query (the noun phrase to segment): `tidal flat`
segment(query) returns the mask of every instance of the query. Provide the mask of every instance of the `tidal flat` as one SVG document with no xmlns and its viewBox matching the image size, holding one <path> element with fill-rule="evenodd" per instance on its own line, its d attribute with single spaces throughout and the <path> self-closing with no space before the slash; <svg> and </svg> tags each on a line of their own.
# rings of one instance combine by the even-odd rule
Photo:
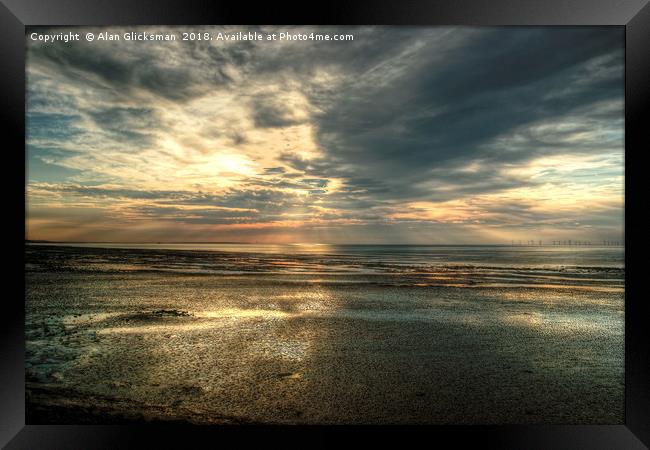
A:
<svg viewBox="0 0 650 450">
<path fill-rule="evenodd" d="M 621 424 L 624 418 L 624 269 L 621 249 L 381 247 L 296 249 L 247 247 L 210 249 L 26 245 L 26 379 L 27 423 L 122 423 L 155 421 L 214 424 Z"/>
</svg>

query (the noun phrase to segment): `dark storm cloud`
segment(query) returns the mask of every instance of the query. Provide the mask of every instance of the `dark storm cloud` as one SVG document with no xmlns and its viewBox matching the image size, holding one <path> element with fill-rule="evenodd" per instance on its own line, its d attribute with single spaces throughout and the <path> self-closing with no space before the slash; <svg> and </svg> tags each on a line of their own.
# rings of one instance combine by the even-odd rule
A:
<svg viewBox="0 0 650 450">
<path fill-rule="evenodd" d="M 428 27 L 341 27 L 325 26 L 321 27 L 304 27 L 297 29 L 291 27 L 284 31 L 295 33 L 312 32 L 338 34 L 353 34 L 356 38 L 352 41 L 343 41 L 315 42 L 309 46 L 301 42 L 286 43 L 281 53 L 267 52 L 254 52 L 255 58 L 249 61 L 256 73 L 263 77 L 285 78 L 294 76 L 305 78 L 312 76 L 321 67 L 331 67 L 346 73 L 362 73 L 372 69 L 379 63 L 397 55 L 418 39 L 427 39 L 440 33 L 440 29 Z M 316 93 L 328 93 L 326 89 L 309 86 L 313 95 L 312 100 L 318 100 Z M 268 31 L 275 32 L 281 31 L 276 27 L 271 27 Z"/>
<path fill-rule="evenodd" d="M 206 85 L 212 87 L 224 86 L 233 80 L 219 67 L 205 67 L 200 63 L 206 64 L 206 58 L 198 59 L 199 64 L 191 64 L 190 55 L 194 54 L 198 55 L 209 52 L 213 59 L 220 55 L 220 59 L 225 61 L 242 59 L 235 48 L 232 55 L 228 54 L 229 49 L 201 48 L 195 43 L 183 42 L 175 53 L 169 47 L 174 43 L 147 43 L 148 48 L 137 49 L 138 42 L 126 42 L 119 52 L 119 43 L 111 43 L 104 45 L 99 42 L 88 43 L 81 41 L 65 45 L 42 45 L 32 43 L 29 53 L 30 64 L 41 65 L 57 71 L 73 81 L 88 83 L 96 82 L 99 89 L 108 88 L 118 95 L 130 94 L 139 89 L 149 92 L 169 100 L 184 101 L 204 94 Z M 182 53 L 181 65 L 174 63 L 178 56 L 178 50 Z"/>
<path fill-rule="evenodd" d="M 112 107 L 106 109 L 87 112 L 95 124 L 111 135 L 112 138 L 126 141 L 132 144 L 137 144 L 142 145 L 150 143 L 150 130 L 154 129 L 159 122 L 155 117 L 155 111 L 150 108 L 134 108 Z"/>
<path fill-rule="evenodd" d="M 590 112 L 589 107 L 603 101 L 622 99 L 623 59 L 622 35 L 620 30 L 597 28 L 513 28 L 491 30 L 480 34 L 480 38 L 469 39 L 446 55 L 443 62 L 426 59 L 426 47 L 419 53 L 422 57 L 389 82 L 376 86 L 360 83 L 343 90 L 330 100 L 326 109 L 315 117 L 317 141 L 327 154 L 322 161 L 302 161 L 294 155 L 285 155 L 283 160 L 295 168 L 319 176 L 341 176 L 349 179 L 350 183 L 380 196 L 419 196 L 417 184 L 435 176 L 437 180 L 453 183 L 456 176 L 446 177 L 436 169 L 454 169 L 477 160 L 490 172 L 508 163 L 517 164 L 547 154 L 567 149 L 562 130 L 534 137 L 526 126 L 546 120 L 558 120 L 580 110 L 580 115 L 602 123 L 621 121 L 622 109 Z M 524 145 L 512 151 L 494 147 L 496 139 L 515 131 L 526 137 Z M 598 142 L 581 143 L 584 151 L 597 150 Z M 495 179 L 494 190 L 504 186 Z M 594 131 L 593 123 L 582 131 Z M 482 189 L 489 190 L 490 186 L 482 183 Z M 580 127 L 569 132 L 581 132 Z"/>
<path fill-rule="evenodd" d="M 173 100 L 181 100 L 192 94 L 191 74 L 182 70 L 172 69 L 159 67 L 156 61 L 148 61 L 145 55 L 138 61 L 127 61 L 118 59 L 110 50 L 103 51 L 99 50 L 89 51 L 80 45 L 62 48 L 58 46 L 43 46 L 33 51 L 33 57 L 43 59 L 45 64 L 51 63 L 60 70 L 68 73 L 71 79 L 95 76 L 101 81 L 106 83 L 112 88 L 120 92 L 129 92 L 135 88 L 144 88 L 166 98 Z"/>
<path fill-rule="evenodd" d="M 293 111 L 272 95 L 256 96 L 251 103 L 251 111 L 255 127 L 260 128 L 282 128 L 302 123 L 306 119 L 300 119 L 293 116 Z"/>
</svg>

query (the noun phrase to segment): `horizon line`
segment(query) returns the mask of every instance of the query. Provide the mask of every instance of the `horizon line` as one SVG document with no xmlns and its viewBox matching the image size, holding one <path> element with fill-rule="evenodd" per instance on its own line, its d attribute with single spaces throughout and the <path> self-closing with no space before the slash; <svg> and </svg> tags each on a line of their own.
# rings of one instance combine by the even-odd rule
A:
<svg viewBox="0 0 650 450">
<path fill-rule="evenodd" d="M 161 245 L 172 244 L 220 244 L 243 245 L 286 245 L 305 246 L 309 245 L 354 246 L 457 246 L 492 246 L 515 247 L 595 247 L 599 246 L 614 247 L 625 247 L 624 242 L 617 244 L 605 244 L 602 242 L 587 244 L 580 244 L 576 243 L 568 244 L 557 244 L 545 243 L 541 244 L 511 243 L 466 243 L 444 244 L 437 243 L 433 244 L 409 243 L 312 243 L 308 242 L 296 243 L 279 243 L 257 242 L 231 241 L 64 241 L 42 240 L 25 239 L 25 243 L 60 244 L 130 244 L 134 245 L 141 244 L 157 244 Z"/>
</svg>

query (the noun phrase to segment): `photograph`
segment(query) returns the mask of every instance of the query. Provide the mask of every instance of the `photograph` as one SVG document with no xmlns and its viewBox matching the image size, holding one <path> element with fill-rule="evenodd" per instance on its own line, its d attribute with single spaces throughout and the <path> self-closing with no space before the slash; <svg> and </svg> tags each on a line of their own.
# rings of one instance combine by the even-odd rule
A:
<svg viewBox="0 0 650 450">
<path fill-rule="evenodd" d="M 626 425 L 625 125 L 626 33 L 623 26 L 279 25 L 25 26 L 25 296 L 24 339 L 25 421 L 26 425 L 131 424 L 254 425 Z"/>
</svg>

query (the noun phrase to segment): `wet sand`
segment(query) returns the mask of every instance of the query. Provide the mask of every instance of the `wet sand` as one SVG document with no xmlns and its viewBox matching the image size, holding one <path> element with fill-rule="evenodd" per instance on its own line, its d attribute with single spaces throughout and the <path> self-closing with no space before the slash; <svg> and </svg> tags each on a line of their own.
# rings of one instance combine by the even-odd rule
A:
<svg viewBox="0 0 650 450">
<path fill-rule="evenodd" d="M 621 270 L 521 269 L 502 272 L 475 267 L 439 268 L 425 273 L 421 270 L 341 273 L 314 272 L 244 273 L 233 266 L 233 273 L 175 273 L 134 266 L 131 257 L 108 263 L 102 252 L 84 253 L 85 264 L 67 264 L 79 250 L 56 253 L 41 249 L 28 254 L 26 338 L 27 423 L 113 423 L 157 421 L 205 424 L 532 424 L 623 424 L 624 399 L 623 344 L 624 297 Z"/>
</svg>

